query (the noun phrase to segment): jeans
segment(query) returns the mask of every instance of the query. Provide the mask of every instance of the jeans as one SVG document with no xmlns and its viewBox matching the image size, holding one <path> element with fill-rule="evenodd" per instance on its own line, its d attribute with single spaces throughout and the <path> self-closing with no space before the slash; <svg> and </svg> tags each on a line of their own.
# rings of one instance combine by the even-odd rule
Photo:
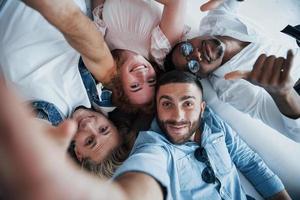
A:
<svg viewBox="0 0 300 200">
<path fill-rule="evenodd" d="M 59 110 L 54 104 L 44 101 L 38 100 L 40 101 L 32 101 L 31 104 L 36 114 L 36 117 L 41 119 L 49 121 L 53 126 L 56 126 L 60 124 L 63 120 L 63 118 L 60 111 Z"/>
</svg>

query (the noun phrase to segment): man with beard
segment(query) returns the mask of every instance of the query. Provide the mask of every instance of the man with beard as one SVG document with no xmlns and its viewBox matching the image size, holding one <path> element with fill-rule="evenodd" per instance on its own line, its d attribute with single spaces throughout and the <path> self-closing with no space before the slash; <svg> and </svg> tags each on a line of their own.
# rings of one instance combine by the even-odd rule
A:
<svg viewBox="0 0 300 200">
<path fill-rule="evenodd" d="M 300 142 L 300 90 L 296 91 L 298 81 L 300 77 L 300 52 L 298 47 L 291 51 L 286 46 L 277 44 L 261 34 L 261 30 L 256 27 L 248 21 L 237 14 L 237 1 L 227 0 L 216 9 L 209 12 L 201 21 L 199 29 L 199 36 L 177 44 L 166 58 L 165 66 L 165 70 L 177 69 L 191 72 L 202 78 L 207 78 L 212 85 L 219 99 L 231 105 L 240 111 L 246 113 L 255 118 L 259 119 L 266 124 L 295 141 Z"/>
<path fill-rule="evenodd" d="M 157 112 L 157 119 L 154 119 L 150 130 L 139 134 L 130 156 L 116 173 L 113 181 L 108 183 L 90 176 L 79 170 L 66 160 L 62 143 L 66 144 L 74 132 L 74 124 L 68 122 L 66 131 L 61 132 L 59 141 L 53 139 L 53 132 L 48 129 L 43 129 L 35 124 L 28 116 L 20 104 L 16 102 L 15 97 L 0 83 L 0 93 L 2 98 L 0 104 L 0 148 L 1 158 L 5 161 L 0 163 L 0 181 L 5 199 L 17 199 L 21 197 L 27 199 L 147 199 L 240 199 L 249 199 L 242 188 L 237 172 L 237 168 L 247 177 L 264 198 L 280 200 L 290 199 L 280 180 L 265 164 L 260 157 L 247 146 L 232 129 L 209 109 L 202 100 L 202 86 L 195 76 L 187 72 L 174 71 L 165 74 L 158 82 L 156 94 Z M 72 191 L 68 188 L 72 184 Z M 0 82 L 4 81 L 0 78 Z"/>
<path fill-rule="evenodd" d="M 234 130 L 217 116 L 211 109 L 205 106 L 205 102 L 202 100 L 203 92 L 201 83 L 195 76 L 187 72 L 173 71 L 165 74 L 160 78 L 157 84 L 156 95 L 156 118 L 152 122 L 150 130 L 139 134 L 130 156 L 121 167 L 117 171 L 115 176 L 116 180 L 126 175 L 128 179 L 133 174 L 143 173 L 155 179 L 160 185 L 164 193 L 165 199 L 252 199 L 245 194 L 236 170 L 238 169 L 244 174 L 257 190 L 264 198 L 279 199 L 289 199 L 289 196 L 284 189 L 284 187 L 279 178 L 269 169 L 261 158 L 238 136 Z"/>
</svg>

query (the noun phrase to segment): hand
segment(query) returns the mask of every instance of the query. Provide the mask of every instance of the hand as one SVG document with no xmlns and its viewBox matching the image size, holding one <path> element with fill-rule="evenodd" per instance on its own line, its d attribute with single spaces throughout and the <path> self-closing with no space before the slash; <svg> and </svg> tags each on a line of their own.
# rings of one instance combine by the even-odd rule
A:
<svg viewBox="0 0 300 200">
<path fill-rule="evenodd" d="M 50 127 L 49 125 L 35 119 L 29 114 L 29 109 L 27 110 L 6 87 L 2 77 L 0 77 L 0 161 L 0 183 L 5 199 L 44 199 L 42 195 L 50 195 L 54 187 L 62 188 L 60 190 L 69 190 L 62 184 L 58 184 L 60 179 L 63 182 L 62 174 L 68 177 L 68 173 L 74 169 L 66 161 L 66 146 L 75 132 L 77 126 L 71 121 L 67 121 L 57 128 Z M 44 192 L 46 188 L 48 192 Z"/>
<path fill-rule="evenodd" d="M 252 71 L 234 71 L 226 74 L 225 79 L 229 80 L 233 80 L 242 78 L 250 82 L 263 88 L 271 94 L 279 95 L 283 96 L 288 94 L 293 88 L 293 84 L 292 80 L 290 76 L 290 71 L 293 65 L 294 55 L 290 49 L 287 53 L 287 58 L 285 59 L 281 57 L 269 56 L 268 57 L 264 54 L 259 56 L 255 63 Z"/>
<path fill-rule="evenodd" d="M 224 1 L 225 0 L 209 0 L 209 1 L 200 6 L 200 9 L 202 12 L 212 10 L 216 8 L 221 5 Z"/>
</svg>

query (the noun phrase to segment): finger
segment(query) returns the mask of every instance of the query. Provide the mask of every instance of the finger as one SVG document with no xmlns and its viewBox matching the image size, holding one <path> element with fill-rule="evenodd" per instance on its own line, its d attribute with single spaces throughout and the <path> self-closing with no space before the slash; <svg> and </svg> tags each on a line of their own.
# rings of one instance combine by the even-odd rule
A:
<svg viewBox="0 0 300 200">
<path fill-rule="evenodd" d="M 6 86 L 4 80 L 2 76 L 0 76 L 0 100 L 1 98 L 0 105 L 0 140 L 4 140 L 6 145 L 10 142 L 14 142 L 15 137 L 19 137 L 21 138 L 25 136 L 19 133 L 21 133 L 28 128 L 28 123 L 29 119 L 31 119 L 30 115 L 27 109 Z M 24 123 L 19 123 L 21 122 L 26 122 Z"/>
<path fill-rule="evenodd" d="M 276 57 L 272 55 L 272 56 L 267 57 L 261 69 L 261 72 L 258 78 L 258 82 L 263 85 L 268 85 L 270 80 L 271 80 L 272 75 L 272 71 Z"/>
<path fill-rule="evenodd" d="M 37 148 L 34 149 L 34 145 L 39 144 L 39 132 L 31 132 L 31 129 L 33 122 L 28 110 L 17 98 L 5 85 L 3 77 L 0 74 L 0 132 L 1 154 L 1 161 L 3 165 L 0 164 L 0 176 L 4 182 L 9 183 L 14 181 L 13 178 L 21 171 L 31 167 L 32 169 L 32 163 L 37 162 L 32 154 Z M 23 163 L 22 168 L 20 163 Z"/>
<path fill-rule="evenodd" d="M 68 147 L 77 130 L 77 126 L 75 122 L 76 121 L 70 120 L 66 120 L 62 123 L 56 128 L 54 133 L 59 141 L 61 147 L 65 149 L 63 150 L 67 150 Z"/>
<path fill-rule="evenodd" d="M 270 85 L 273 85 L 274 86 L 279 84 L 280 77 L 281 71 L 282 65 L 283 67 L 284 61 L 285 59 L 282 57 L 280 57 L 275 60 L 272 72 L 271 80 L 270 81 Z"/>
<path fill-rule="evenodd" d="M 287 57 L 282 68 L 283 70 L 280 77 L 280 82 L 283 83 L 281 82 L 286 82 L 289 77 L 291 69 L 293 65 L 294 55 L 292 51 L 293 50 L 289 50 L 287 53 Z"/>
<path fill-rule="evenodd" d="M 253 67 L 253 71 L 252 69 L 249 79 L 252 82 L 257 82 L 261 73 L 261 69 L 264 64 L 264 63 L 266 59 L 267 58 L 265 54 L 261 54 L 257 59 Z"/>
<path fill-rule="evenodd" d="M 245 71 L 237 70 L 239 71 L 235 71 L 225 74 L 224 78 L 226 79 L 224 80 L 231 80 L 244 79 L 248 79 L 250 75 L 251 72 L 249 71 Z"/>
<path fill-rule="evenodd" d="M 203 12 L 211 10 L 216 8 L 221 4 L 223 3 L 223 0 L 211 0 L 206 3 L 200 6 L 200 10 Z"/>
</svg>

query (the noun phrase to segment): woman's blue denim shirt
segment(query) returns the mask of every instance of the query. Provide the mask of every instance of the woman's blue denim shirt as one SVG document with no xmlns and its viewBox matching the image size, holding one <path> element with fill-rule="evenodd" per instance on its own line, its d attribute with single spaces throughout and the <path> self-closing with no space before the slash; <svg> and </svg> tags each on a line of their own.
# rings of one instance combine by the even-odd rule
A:
<svg viewBox="0 0 300 200">
<path fill-rule="evenodd" d="M 80 57 L 78 68 L 87 93 L 90 101 L 93 108 L 100 107 L 113 107 L 111 98 L 112 96 L 112 92 L 106 89 L 102 90 L 100 98 L 96 87 L 96 83 L 94 78 L 90 72 L 88 71 L 83 62 L 81 58 Z M 36 117 L 47 120 L 53 125 L 56 126 L 64 120 L 62 113 L 53 103 L 42 100 L 35 100 L 37 101 L 32 101 L 31 103 L 36 113 Z"/>
</svg>

